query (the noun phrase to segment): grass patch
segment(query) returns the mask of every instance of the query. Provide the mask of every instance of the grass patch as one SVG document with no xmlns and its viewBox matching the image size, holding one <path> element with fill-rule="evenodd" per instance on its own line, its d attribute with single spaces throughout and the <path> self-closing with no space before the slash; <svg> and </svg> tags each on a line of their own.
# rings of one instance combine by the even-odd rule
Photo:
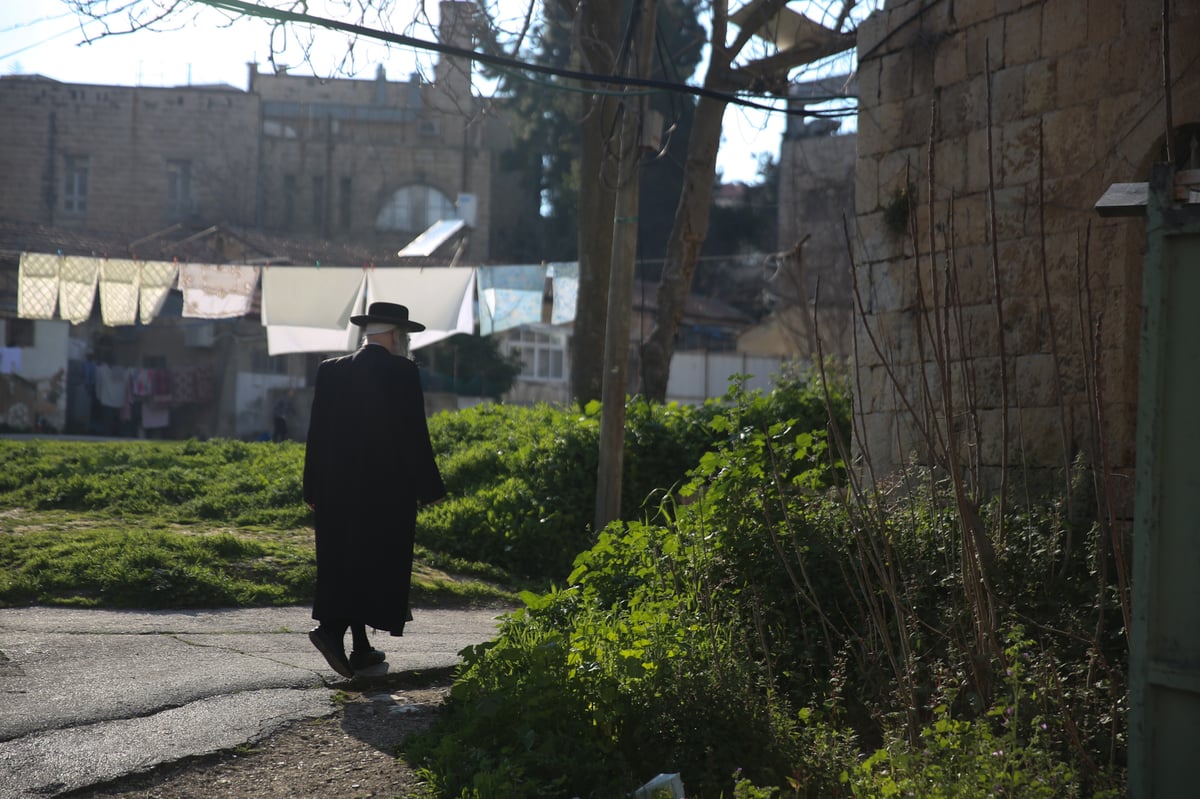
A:
<svg viewBox="0 0 1200 799">
<path fill-rule="evenodd" d="M 218 440 L 209 442 L 85 442 L 44 439 L 0 442 L 0 552 L 0 607 L 36 604 L 149 609 L 307 604 L 313 600 L 315 557 L 310 513 L 301 496 L 304 446 Z M 503 586 L 508 576 L 495 567 L 420 549 L 413 584 L 414 602 L 445 606 L 514 601 L 515 595 Z"/>
</svg>

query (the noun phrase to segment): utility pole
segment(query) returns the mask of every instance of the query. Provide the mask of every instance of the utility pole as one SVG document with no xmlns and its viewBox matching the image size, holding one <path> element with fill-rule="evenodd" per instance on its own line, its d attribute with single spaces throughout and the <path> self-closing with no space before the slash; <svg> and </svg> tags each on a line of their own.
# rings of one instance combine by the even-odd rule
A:
<svg viewBox="0 0 1200 799">
<path fill-rule="evenodd" d="M 641 145 L 645 97 L 626 87 L 622 101 L 612 255 L 605 340 L 596 506 L 594 529 L 597 533 L 620 516 L 626 398 L 634 276 L 638 227 Z M 649 76 L 652 61 L 657 0 L 635 0 L 633 29 L 629 40 L 634 46 L 626 58 L 627 74 L 642 77 Z"/>
</svg>

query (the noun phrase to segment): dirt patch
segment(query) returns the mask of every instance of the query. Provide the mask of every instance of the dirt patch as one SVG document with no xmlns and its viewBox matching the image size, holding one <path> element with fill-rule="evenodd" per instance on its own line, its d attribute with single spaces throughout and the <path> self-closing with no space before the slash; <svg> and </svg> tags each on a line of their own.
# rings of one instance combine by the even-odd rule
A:
<svg viewBox="0 0 1200 799">
<path fill-rule="evenodd" d="M 399 744 L 410 734 L 429 728 L 450 688 L 448 682 L 420 687 L 366 686 L 360 691 L 344 691 L 344 702 L 330 717 L 293 723 L 249 746 L 164 766 L 100 787 L 69 794 L 76 799 L 123 797 L 130 799 L 269 799 L 273 797 L 310 799 L 381 797 L 392 799 L 416 799 L 426 795 L 424 783 L 410 766 L 397 756 Z"/>
</svg>

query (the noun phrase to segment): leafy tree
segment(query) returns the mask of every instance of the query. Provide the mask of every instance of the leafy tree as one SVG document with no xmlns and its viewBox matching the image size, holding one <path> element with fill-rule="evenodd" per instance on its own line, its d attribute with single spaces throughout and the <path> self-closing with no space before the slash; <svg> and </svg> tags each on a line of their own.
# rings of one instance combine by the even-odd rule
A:
<svg viewBox="0 0 1200 799">
<path fill-rule="evenodd" d="M 732 14 L 730 0 L 711 0 L 705 11 L 709 24 L 707 69 L 700 89 L 679 87 L 680 94 L 699 95 L 682 165 L 682 184 L 665 250 L 654 330 L 641 349 L 642 392 L 652 400 L 664 400 L 676 334 L 710 222 L 711 202 L 724 113 L 730 104 L 766 94 L 785 96 L 792 71 L 855 47 L 856 34 L 849 22 L 855 0 L 805 5 L 806 12 L 823 14 L 822 23 L 789 9 L 787 0 L 751 0 Z M 612 248 L 616 176 L 615 140 L 619 103 L 612 93 L 620 82 L 607 78 L 617 74 L 623 49 L 622 4 L 615 0 L 561 0 L 542 4 L 545 23 L 538 26 L 549 42 L 533 47 L 553 63 L 569 56 L 586 77 L 580 81 L 580 142 L 575 188 L 578 192 L 578 225 L 579 295 L 573 339 L 571 389 L 577 401 L 600 397 Z M 133 30 L 164 25 L 206 5 L 233 15 L 251 14 L 276 20 L 271 53 L 273 63 L 277 44 L 300 34 L 291 23 L 307 4 L 278 0 L 274 7 L 235 0 L 130 0 L 115 7 L 107 0 L 66 0 L 77 12 L 104 23 L 104 35 L 119 33 L 110 23 Z M 478 8 L 487 25 L 483 38 L 512 57 L 527 51 L 526 42 L 538 5 L 532 0 L 513 29 L 498 24 L 503 6 L 498 0 L 478 0 Z M 353 62 L 355 36 L 392 38 L 394 0 L 361 0 L 346 15 L 355 26 L 346 59 Z M 551 175 L 568 176 L 558 137 L 551 152 L 543 152 L 537 187 L 548 186 Z M 543 237 L 548 246 L 563 247 L 562 215 Z M 570 49 L 561 45 L 568 18 Z M 427 22 L 421 5 L 412 23 Z M 680 0 L 693 11 L 700 0 Z M 571 182 L 564 181 L 563 200 L 569 197 Z M 543 120 L 531 125 L 536 130 L 550 124 Z M 552 132 L 543 129 L 541 141 Z"/>
<path fill-rule="evenodd" d="M 429 361 L 428 378 L 433 388 L 451 391 L 456 394 L 489 397 L 497 400 L 511 388 L 522 367 L 519 358 L 500 353 L 497 337 L 459 334 L 419 352 L 418 359 Z"/>
</svg>

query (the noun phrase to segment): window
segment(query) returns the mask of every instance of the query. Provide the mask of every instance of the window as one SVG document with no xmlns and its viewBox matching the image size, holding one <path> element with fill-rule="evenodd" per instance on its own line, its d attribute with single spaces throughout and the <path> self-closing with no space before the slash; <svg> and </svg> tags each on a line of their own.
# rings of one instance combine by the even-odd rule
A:
<svg viewBox="0 0 1200 799">
<path fill-rule="evenodd" d="M 418 233 L 423 231 L 439 220 L 458 219 L 458 213 L 452 200 L 436 188 L 424 185 L 411 185 L 396 191 L 377 215 L 376 226 L 378 230 Z"/>
<path fill-rule="evenodd" d="M 566 375 L 566 346 L 565 335 L 561 333 L 543 331 L 527 327 L 511 331 L 505 343 L 505 350 L 520 357 L 522 364 L 521 378 L 526 380 L 547 381 L 562 381 Z"/>
<path fill-rule="evenodd" d="M 342 230 L 349 230 L 351 223 L 352 193 L 352 181 L 350 177 L 343 177 L 340 179 L 339 198 L 339 224 Z"/>
<path fill-rule="evenodd" d="M 192 212 L 192 185 L 191 164 L 190 160 L 167 160 L 167 175 L 166 210 L 168 214 L 174 217 L 186 216 Z"/>
<path fill-rule="evenodd" d="M 35 319 L 8 318 L 4 320 L 5 346 L 27 348 L 35 346 Z"/>
<path fill-rule="evenodd" d="M 323 176 L 314 176 L 312 179 L 312 190 L 313 194 L 312 209 L 312 223 L 315 228 L 319 229 L 323 228 L 325 215 L 325 182 Z"/>
<path fill-rule="evenodd" d="M 88 158 L 84 156 L 65 156 L 62 199 L 62 209 L 65 213 L 81 215 L 87 213 L 88 175 Z"/>
<path fill-rule="evenodd" d="M 289 229 L 293 226 L 295 219 L 295 203 L 296 181 L 295 175 L 284 175 L 283 188 L 284 209 L 283 222 L 284 227 Z"/>
</svg>

